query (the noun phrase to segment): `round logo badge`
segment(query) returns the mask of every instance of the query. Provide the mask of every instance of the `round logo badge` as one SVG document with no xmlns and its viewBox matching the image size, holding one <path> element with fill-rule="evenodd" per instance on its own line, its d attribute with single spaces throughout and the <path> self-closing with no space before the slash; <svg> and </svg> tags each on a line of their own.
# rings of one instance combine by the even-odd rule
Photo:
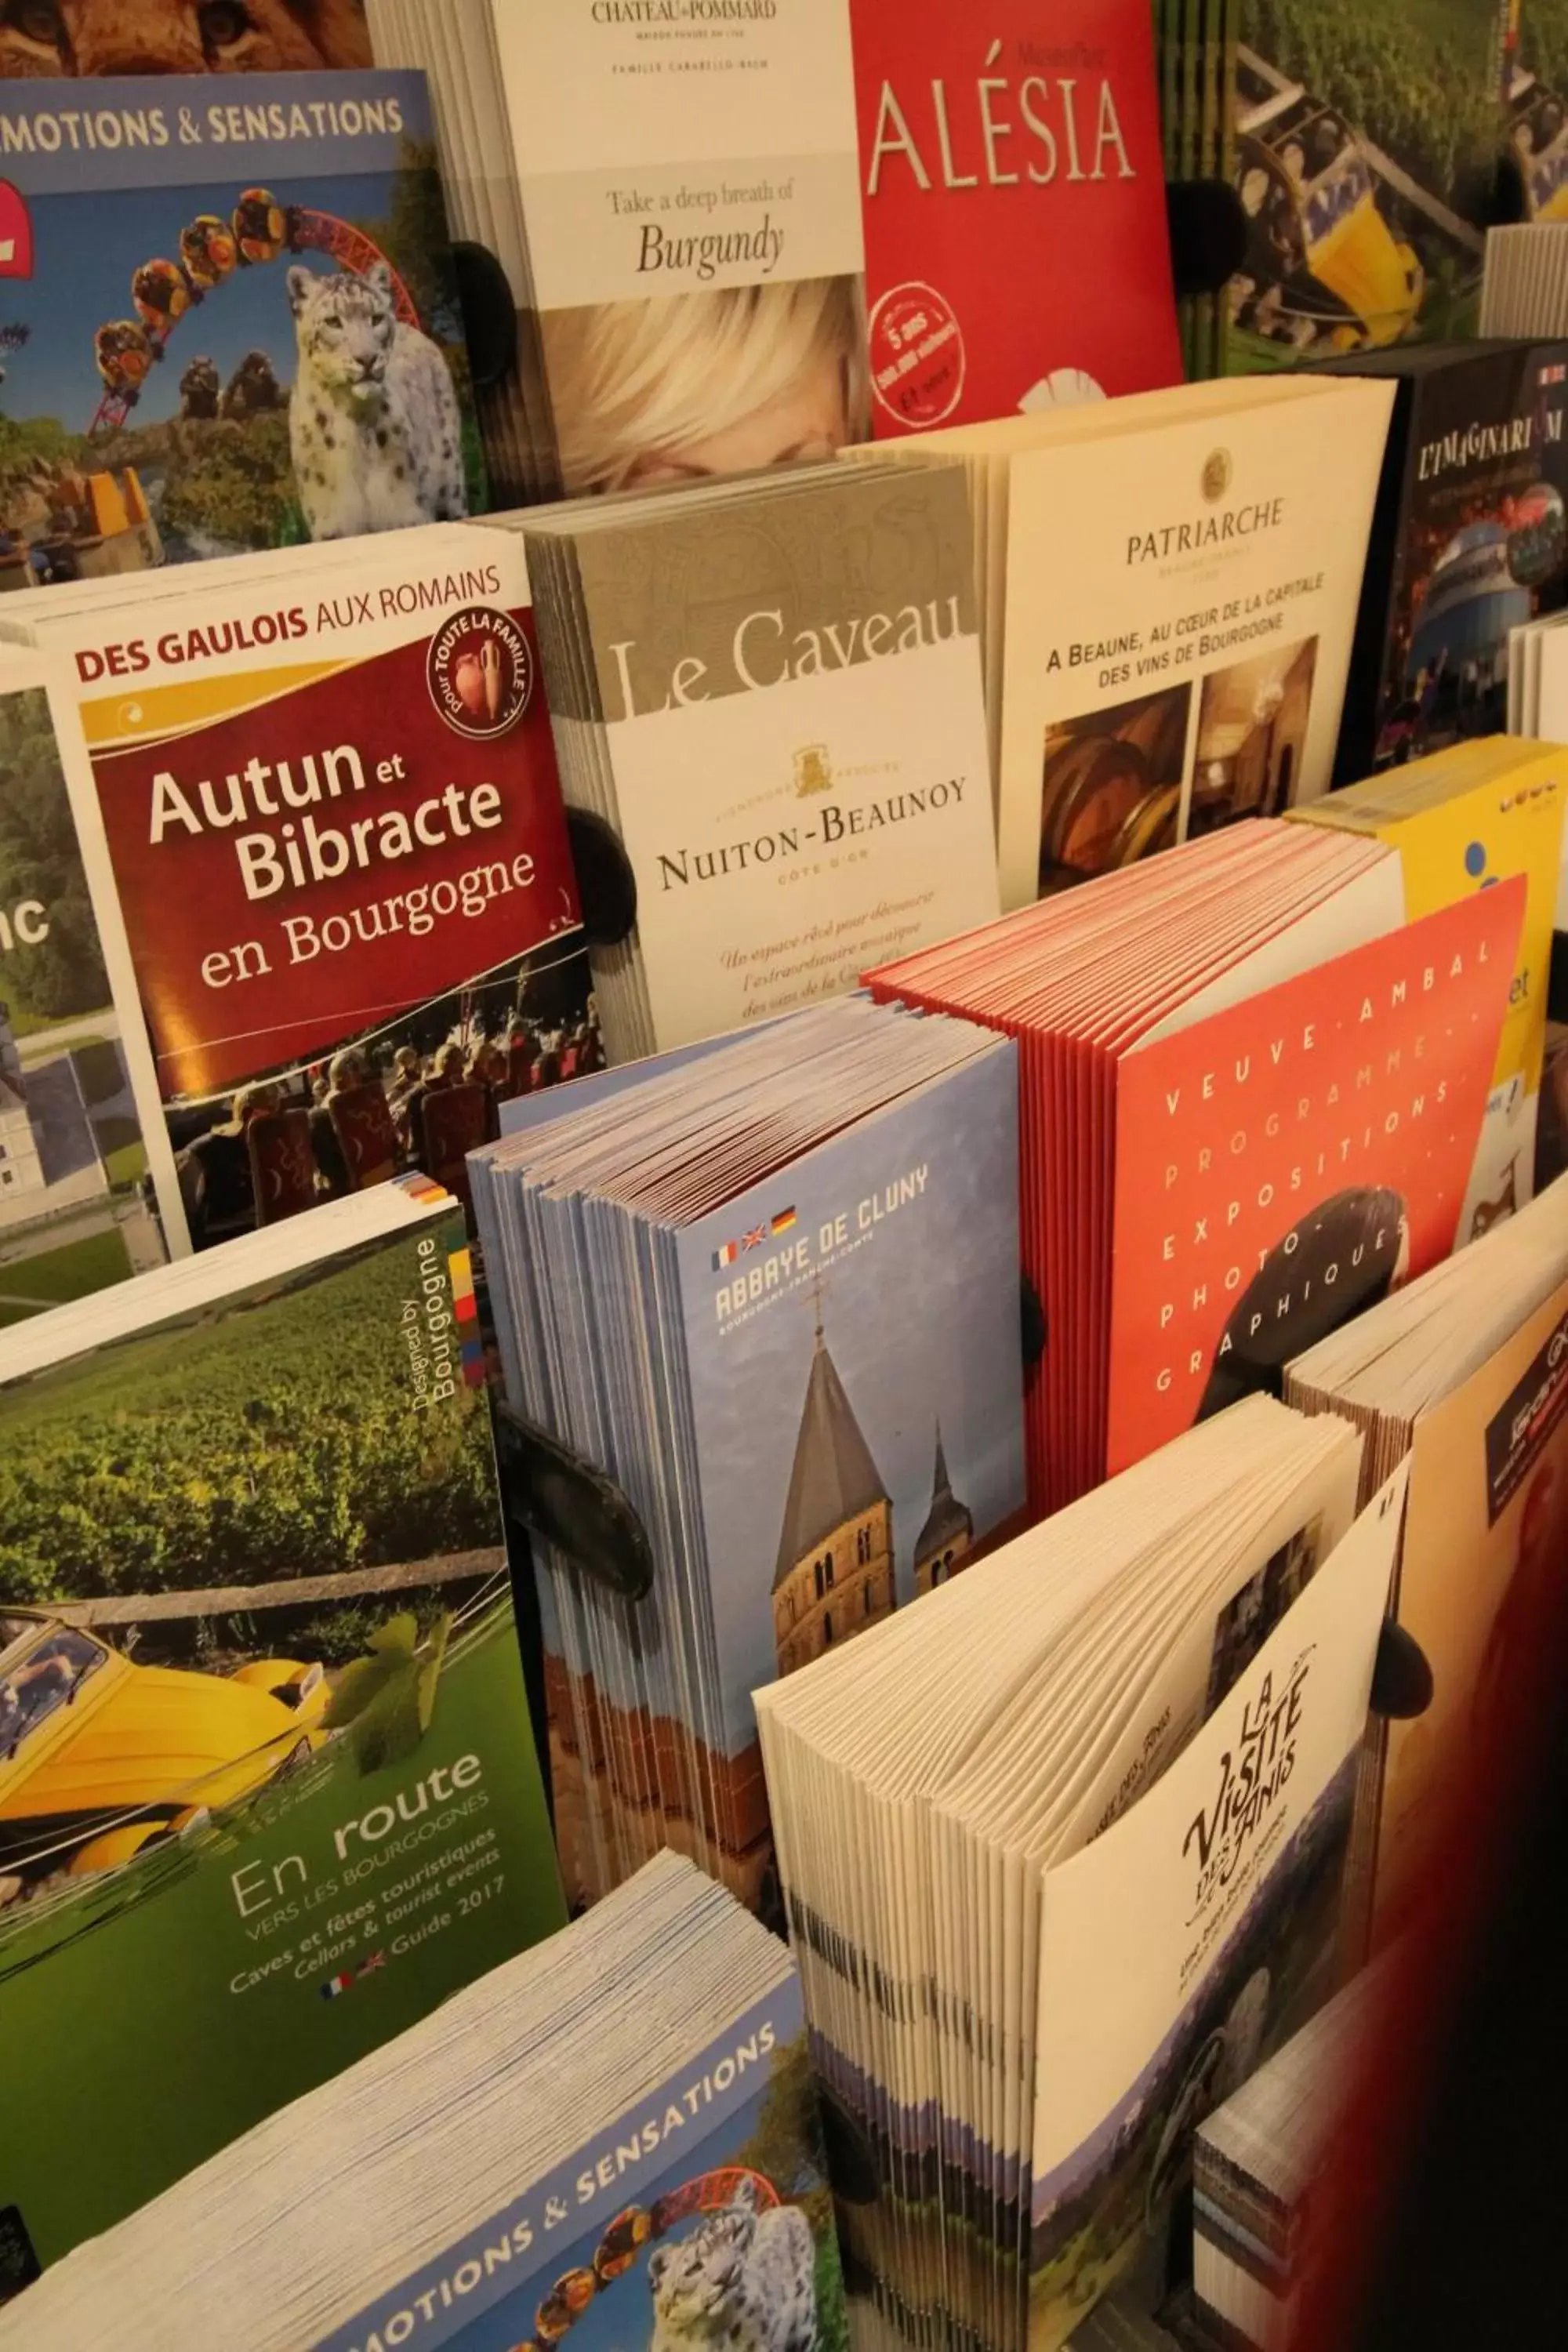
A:
<svg viewBox="0 0 1568 2352">
<path fill-rule="evenodd" d="M 434 706 L 449 727 L 467 737 L 483 739 L 503 735 L 521 719 L 532 696 L 534 665 L 528 640 L 509 614 L 496 607 L 469 606 L 452 614 L 431 638 L 427 656 L 427 685 Z"/>
<path fill-rule="evenodd" d="M 1228 488 L 1232 477 L 1232 461 L 1228 452 L 1220 447 L 1212 452 L 1204 466 L 1201 478 L 1201 487 L 1204 497 L 1210 502 L 1217 501 Z"/>
<path fill-rule="evenodd" d="M 966 362 L 963 333 L 952 306 L 933 287 L 912 280 L 883 293 L 873 308 L 868 323 L 872 388 L 877 400 L 899 423 L 911 429 L 927 429 L 942 422 L 956 406 L 963 392 Z"/>
</svg>

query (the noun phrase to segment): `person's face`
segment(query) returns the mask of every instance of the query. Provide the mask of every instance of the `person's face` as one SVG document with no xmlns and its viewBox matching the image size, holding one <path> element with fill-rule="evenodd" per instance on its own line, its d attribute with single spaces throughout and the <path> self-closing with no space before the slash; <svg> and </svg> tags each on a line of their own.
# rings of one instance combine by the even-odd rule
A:
<svg viewBox="0 0 1568 2352">
<path fill-rule="evenodd" d="M 769 467 L 790 460 L 826 459 L 847 439 L 843 362 L 837 352 L 824 352 L 811 362 L 782 394 L 730 428 L 671 452 L 647 454 L 636 461 L 626 478 L 626 488 L 672 483 Z"/>
</svg>

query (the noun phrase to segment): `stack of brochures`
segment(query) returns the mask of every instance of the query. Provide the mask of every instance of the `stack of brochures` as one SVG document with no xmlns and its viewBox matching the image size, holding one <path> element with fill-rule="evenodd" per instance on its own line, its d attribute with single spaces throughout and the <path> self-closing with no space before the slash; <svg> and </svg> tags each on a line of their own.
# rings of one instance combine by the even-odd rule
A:
<svg viewBox="0 0 1568 2352">
<path fill-rule="evenodd" d="M 1500 728 L 1514 691 L 1512 646 L 1521 626 L 1563 604 L 1568 548 L 1568 451 L 1563 441 L 1568 341 L 1499 338 L 1422 343 L 1401 340 L 1326 359 L 1321 373 L 1396 393 L 1363 584 L 1350 679 L 1334 768 L 1339 786 Z M 1535 251 L 1544 260 L 1555 251 L 1557 232 L 1549 228 Z"/>
<path fill-rule="evenodd" d="M 1475 1239 L 1531 1194 L 1535 1161 L 1553 930 L 1568 783 L 1568 753 L 1559 744 L 1500 736 L 1459 742 L 1339 790 L 1295 814 L 1300 820 L 1349 829 L 1384 842 L 1400 853 L 1408 916 L 1421 917 L 1519 874 L 1526 878 L 1526 900 L 1514 976 L 1484 1121 L 1459 1222 L 1460 1240 Z"/>
<path fill-rule="evenodd" d="M 1539 215 L 1521 222 L 1487 228 L 1479 332 L 1486 338 L 1563 333 L 1568 327 L 1568 224 Z M 1538 170 L 1551 171 L 1543 156 L 1535 165 Z M 1542 89 L 1540 95 L 1550 105 L 1550 94 Z"/>
<path fill-rule="evenodd" d="M 541 1547 L 557 1830 L 570 1893 L 590 1897 L 665 1843 L 692 1854 L 763 1910 L 776 1894 L 752 1696 L 756 1686 L 848 1643 L 954 1574 L 1024 1504 L 1015 1047 L 966 1022 L 911 1016 L 852 996 L 702 1049 L 603 1075 L 506 1109 L 507 1136 L 469 1162 L 508 1391 L 514 1405 L 617 1481 L 642 1517 L 654 1553 L 653 1591 L 632 1602 Z"/>
<path fill-rule="evenodd" d="M 618 834 L 636 880 L 637 926 L 628 941 L 595 958 L 595 977 L 611 1060 L 665 1049 L 796 1008 L 853 986 L 867 964 L 985 922 L 999 909 L 964 484 L 959 468 L 934 461 L 914 468 L 861 471 L 829 464 L 629 500 L 591 500 L 509 520 L 524 531 L 564 795 Z"/>
<path fill-rule="evenodd" d="M 1392 394 L 1386 387 L 1296 375 L 1175 387 L 952 427 L 849 453 L 876 467 L 941 456 L 962 462 L 969 480 L 974 572 L 995 778 L 1003 905 L 1009 908 L 1245 817 L 1274 815 L 1328 789 Z"/>
<path fill-rule="evenodd" d="M 693 7 L 672 17 L 640 7 L 581 8 L 560 0 L 370 0 L 369 21 L 379 62 L 421 68 L 429 76 L 441 163 L 457 230 L 500 259 L 516 320 L 516 364 L 479 404 L 489 461 L 503 503 L 628 488 L 824 455 L 867 431 L 863 247 L 847 0 Z"/>
<path fill-rule="evenodd" d="M 1333 2142 L 1376 2019 L 1376 1999 L 1387 1988 L 1384 1971 L 1380 1968 L 1362 1971 L 1198 2128 L 1194 2151 L 1194 2288 L 1200 2320 L 1227 2344 L 1257 2347 L 1257 2352 L 1289 2352 L 1301 2341 L 1301 2288 L 1313 2258 L 1331 2259 L 1333 2250 L 1313 2236 L 1313 2190 L 1334 2155 Z"/>
<path fill-rule="evenodd" d="M 135 2352 L 335 2352 L 347 2346 L 488 2347 L 558 2341 L 576 2322 L 586 2342 L 773 2341 L 801 2347 L 844 2343 L 842 2291 L 796 1974 L 786 1950 L 690 1864 L 666 1854 L 581 1923 L 487 1975 L 409 2032 L 258 2127 L 108 2234 L 82 2248 L 0 2314 L 0 2346 L 53 2352 L 108 2339 Z"/>
<path fill-rule="evenodd" d="M 37 1073 L 31 1119 L 38 1135 L 70 1110 L 59 1015 L 93 1016 L 76 1034 L 114 1045 L 116 1070 L 76 1072 L 88 1099 L 114 1110 L 122 1144 L 133 1118 L 170 1254 L 201 1248 L 416 1166 L 464 1194 L 463 1155 L 495 1132 L 496 1102 L 599 1057 L 576 883 L 535 646 L 524 550 L 517 535 L 468 525 L 430 527 L 216 561 L 195 572 L 88 580 L 1 597 L 0 667 L 0 771 L 15 795 L 31 795 L 54 862 L 52 935 L 42 953 L 0 958 L 0 994 L 28 1028 L 10 1074 L 0 1025 L 0 1077 Z M 44 1247 L 91 1184 L 75 1141 L 40 1155 L 39 1181 L 0 1191 L 0 1229 L 27 1214 Z M 14 829 L 0 829 L 0 892 L 39 878 Z M 123 1183 L 125 1151 L 110 1152 L 104 1172 Z"/>
<path fill-rule="evenodd" d="M 873 2283 L 871 2340 L 1053 2350 L 1101 2294 L 1143 2261 L 1163 2272 L 1168 2209 L 1189 2165 L 1193 2128 L 1328 1991 L 1351 1799 L 1403 1496 L 1402 1472 L 1355 1517 L 1361 1442 L 1346 1423 L 1303 1418 L 1260 1396 L 1179 1440 L 852 1646 L 756 1695 L 779 1862 L 820 2072 L 875 2149 L 880 2194 L 842 2213 L 847 2242 Z"/>
<path fill-rule="evenodd" d="M 1558 609 L 1522 622 L 1510 632 L 1508 654 L 1507 723 L 1510 733 L 1554 743 L 1568 733 L 1568 636 L 1564 634 L 1568 614 Z M 1554 929 L 1568 931 L 1568 871 L 1560 866 L 1553 913 Z"/>
<path fill-rule="evenodd" d="M 903 959 L 868 976 L 877 994 L 991 1023 L 1018 1038 L 1024 1262 L 1044 1308 L 1047 1345 L 1029 1392 L 1030 1497 L 1037 1510 L 1056 1508 L 1254 1387 L 1277 1390 L 1283 1363 L 1385 1290 L 1452 1250 L 1496 1065 L 1527 891 L 1520 874 L 1406 926 L 1400 860 L 1381 844 L 1337 829 L 1266 822 L 1234 828 L 1017 912 L 988 929 Z"/>
<path fill-rule="evenodd" d="M 1344 1414 L 1366 1433 L 1365 1488 L 1409 1457 L 1409 1500 L 1394 1591 L 1398 1620 L 1422 1649 L 1433 1674 L 1433 1702 L 1417 1720 L 1373 1725 L 1356 1833 L 1356 1916 L 1370 1910 L 1381 1942 L 1440 1862 L 1445 1840 L 1468 1834 L 1467 1791 L 1489 1785 L 1477 1755 L 1507 1756 L 1531 1714 L 1568 1543 L 1568 1178 L 1563 1178 L 1470 1248 L 1298 1358 L 1286 1370 L 1284 1395 L 1304 1412 Z"/>
<path fill-rule="evenodd" d="M 519 1656 L 469 1255 L 460 1204 L 416 1178 L 382 1186 L 66 1304 L 0 1335 L 0 2039 L 7 2053 L 6 2125 L 0 2140 L 0 2290 L 131 2212 L 271 2113 L 397 2036 L 475 1979 L 562 1924 L 564 1915 Z"/>
<path fill-rule="evenodd" d="M 1256 2352 L 1287 2352 L 1302 2342 L 1302 2289 L 1313 2263 L 1334 2260 L 1321 2191 L 1335 2156 L 1335 2140 L 1390 1990 L 1387 1960 L 1357 1975 L 1203 2124 L 1192 2151 L 1192 2256 L 1199 2322 L 1228 2345 L 1256 2345 Z"/>
</svg>

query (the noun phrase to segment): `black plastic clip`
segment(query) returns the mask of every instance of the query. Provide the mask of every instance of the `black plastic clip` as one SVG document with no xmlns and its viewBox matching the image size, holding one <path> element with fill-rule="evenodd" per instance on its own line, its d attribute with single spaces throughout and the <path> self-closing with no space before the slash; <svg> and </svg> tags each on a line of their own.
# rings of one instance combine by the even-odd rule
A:
<svg viewBox="0 0 1568 2352">
<path fill-rule="evenodd" d="M 609 822 L 592 811 L 571 807 L 566 812 L 569 840 L 577 879 L 586 940 L 591 948 L 616 946 L 626 939 L 636 923 L 637 903 L 636 877 L 623 842 Z"/>
<path fill-rule="evenodd" d="M 1398 1722 L 1417 1718 L 1429 1708 L 1435 1692 L 1432 1667 L 1420 1645 L 1406 1630 L 1391 1618 L 1381 1628 L 1369 1704 L 1373 1715 Z"/>
<path fill-rule="evenodd" d="M 1557 929 L 1553 933 L 1549 966 L 1547 1016 L 1553 1023 L 1568 1022 L 1568 932 Z"/>
<path fill-rule="evenodd" d="M 1028 1275 L 1020 1273 L 1020 1307 L 1023 1364 L 1026 1373 L 1034 1370 L 1043 1358 L 1047 1344 L 1048 1324 L 1044 1306 Z"/>
<path fill-rule="evenodd" d="M 866 2206 L 876 2202 L 881 2189 L 877 2162 L 868 2135 L 832 2090 L 818 2078 L 817 2090 L 827 2174 L 835 2195 L 848 2206 Z"/>
<path fill-rule="evenodd" d="M 488 247 L 472 241 L 456 240 L 451 247 L 471 377 L 477 387 L 488 390 L 502 382 L 516 364 L 517 315 L 511 290 L 500 259 Z"/>
<path fill-rule="evenodd" d="M 1243 265 L 1247 243 L 1247 219 L 1238 194 L 1228 183 L 1215 178 L 1168 183 L 1166 188 L 1167 223 L 1175 293 L 1179 299 L 1217 293 Z"/>
<path fill-rule="evenodd" d="M 635 1602 L 645 1599 L 654 1585 L 654 1558 L 648 1537 L 637 1510 L 616 1483 L 504 1401 L 496 1401 L 496 1430 L 503 1496 L 508 1515 L 531 1537 L 549 1543 L 616 1596 Z"/>
</svg>

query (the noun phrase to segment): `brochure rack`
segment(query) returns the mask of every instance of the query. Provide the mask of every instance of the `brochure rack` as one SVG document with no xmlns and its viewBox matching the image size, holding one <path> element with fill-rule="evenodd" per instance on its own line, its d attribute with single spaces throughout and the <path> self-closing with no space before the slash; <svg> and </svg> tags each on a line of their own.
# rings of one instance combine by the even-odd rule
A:
<svg viewBox="0 0 1568 2352">
<path fill-rule="evenodd" d="M 652 1547 L 639 1514 L 618 1483 L 503 1401 L 496 1406 L 496 1436 L 525 1665 L 540 1755 L 547 1759 L 538 1610 L 529 1543 L 546 1541 L 616 1598 L 635 1603 L 652 1591 L 656 1571 Z M 1219 181 L 1174 184 L 1166 192 L 1175 289 L 1183 296 L 1217 292 L 1238 266 L 1245 247 L 1246 224 L 1236 192 Z M 637 918 L 635 877 L 620 839 L 604 820 L 585 811 L 567 812 L 587 939 L 596 948 L 626 940 Z M 479 246 L 458 247 L 460 289 L 477 383 L 500 383 L 512 363 L 514 325 L 510 293 L 496 257 Z M 1432 1675 L 1427 1661 L 1411 1635 L 1391 1622 L 1380 1637 L 1371 1702 L 1373 1714 L 1392 1719 L 1414 1719 L 1432 1702 Z M 837 2196 L 852 2205 L 871 2202 L 879 2189 L 874 2153 L 858 2126 L 830 2093 L 821 2090 L 828 2167 Z M 1172 2352 L 1204 2342 L 1191 2328 L 1190 2286 L 1173 2275 L 1162 2326 L 1141 2319 L 1136 2337 L 1120 2313 L 1086 2322 L 1085 2352 L 1116 2341 Z M 1020 1285 L 1025 1365 L 1037 1365 L 1047 1340 L 1044 1305 L 1026 1278 Z M 1108 2322 L 1124 2334 L 1094 2333 Z"/>
</svg>

